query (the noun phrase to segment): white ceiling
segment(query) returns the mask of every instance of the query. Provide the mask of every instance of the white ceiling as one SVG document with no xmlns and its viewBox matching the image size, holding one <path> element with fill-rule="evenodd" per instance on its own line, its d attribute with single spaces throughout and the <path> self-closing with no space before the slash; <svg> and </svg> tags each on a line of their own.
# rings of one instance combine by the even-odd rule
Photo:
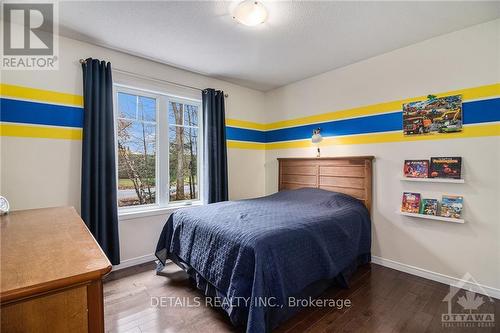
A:
<svg viewBox="0 0 500 333">
<path fill-rule="evenodd" d="M 265 91 L 427 39 L 500 17 L 500 2 L 362 2 L 262 1 L 269 11 L 268 22 L 253 28 L 237 24 L 232 18 L 231 11 L 238 2 L 148 2 L 124 2 L 120 1 L 86 2 L 60 2 L 60 33 L 65 36 L 120 50 L 152 59 L 252 88 Z"/>
</svg>

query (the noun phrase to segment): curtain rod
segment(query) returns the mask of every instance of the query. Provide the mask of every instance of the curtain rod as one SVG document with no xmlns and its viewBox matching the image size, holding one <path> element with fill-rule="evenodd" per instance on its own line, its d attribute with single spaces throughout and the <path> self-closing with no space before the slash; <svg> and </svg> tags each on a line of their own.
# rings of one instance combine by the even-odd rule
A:
<svg viewBox="0 0 500 333">
<path fill-rule="evenodd" d="M 145 75 L 135 73 L 120 69 L 114 68 L 112 68 L 112 71 L 132 76 L 143 79 L 145 79 L 162 83 L 165 83 L 180 87 L 185 88 L 196 90 L 203 92 L 205 90 L 200 88 L 192 86 L 182 84 L 171 81 L 160 79 Z M 79 59 L 80 64 L 82 64 L 86 63 L 86 59 Z M 226 93 L 225 92 L 224 97 L 228 98 L 230 96 Z"/>
</svg>

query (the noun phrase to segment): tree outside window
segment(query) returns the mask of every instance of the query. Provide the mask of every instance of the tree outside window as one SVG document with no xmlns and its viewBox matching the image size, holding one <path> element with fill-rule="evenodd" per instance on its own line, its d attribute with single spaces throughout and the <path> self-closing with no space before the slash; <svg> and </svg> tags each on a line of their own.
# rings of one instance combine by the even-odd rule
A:
<svg viewBox="0 0 500 333">
<path fill-rule="evenodd" d="M 170 201 L 177 201 L 198 199 L 198 133 L 198 106 L 180 103 L 171 101 L 168 108 L 169 112 L 169 147 Z"/>
<path fill-rule="evenodd" d="M 144 94 L 127 91 L 118 91 L 116 95 L 117 117 L 118 196 L 118 205 L 123 208 L 127 207 L 151 205 L 157 206 L 175 202 L 188 202 L 200 199 L 199 172 L 198 168 L 200 163 L 199 154 L 200 130 L 199 126 L 200 104 L 189 100 L 174 98 L 164 95 Z"/>
</svg>

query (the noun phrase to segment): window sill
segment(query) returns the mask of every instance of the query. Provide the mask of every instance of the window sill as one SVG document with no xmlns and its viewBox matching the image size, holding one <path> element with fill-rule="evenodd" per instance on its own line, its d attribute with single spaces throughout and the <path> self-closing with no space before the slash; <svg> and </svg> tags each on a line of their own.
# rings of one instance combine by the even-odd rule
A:
<svg viewBox="0 0 500 333">
<path fill-rule="evenodd" d="M 197 201 L 190 204 L 180 203 L 182 204 L 171 204 L 167 206 L 156 206 L 145 208 L 127 208 L 118 210 L 118 221 L 130 220 L 152 216 L 165 215 L 169 215 L 178 210 L 184 208 L 200 206 L 204 205 L 201 201 Z"/>
</svg>

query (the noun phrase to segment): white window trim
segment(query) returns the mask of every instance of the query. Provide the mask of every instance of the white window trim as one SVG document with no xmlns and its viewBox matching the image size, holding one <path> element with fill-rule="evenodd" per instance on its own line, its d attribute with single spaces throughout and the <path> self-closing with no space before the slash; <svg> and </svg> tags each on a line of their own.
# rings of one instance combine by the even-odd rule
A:
<svg viewBox="0 0 500 333">
<path fill-rule="evenodd" d="M 202 206 L 203 202 L 199 200 L 194 201 L 190 201 L 191 204 L 182 203 L 184 204 L 178 204 L 172 203 L 165 207 L 161 207 L 156 205 L 147 209 L 143 209 L 143 207 L 135 207 L 136 209 L 128 207 L 128 208 L 119 210 L 119 221 L 131 220 L 136 219 L 153 216 L 157 216 L 162 215 L 167 216 L 180 209 L 185 208 L 197 206 Z"/>
<path fill-rule="evenodd" d="M 114 83 L 113 88 L 113 95 L 115 127 L 116 167 L 117 187 L 118 185 L 118 168 L 119 158 L 118 151 L 117 120 L 120 118 L 118 109 L 117 98 L 118 93 L 124 93 L 153 98 L 156 100 L 156 168 L 155 172 L 156 180 L 156 203 L 139 206 L 118 207 L 119 220 L 126 220 L 150 216 L 169 214 L 180 208 L 203 205 L 204 199 L 204 193 L 203 188 L 204 182 L 202 169 L 203 167 L 203 113 L 201 100 L 186 98 L 166 92 L 155 91 Z M 169 146 L 168 142 L 169 138 L 168 106 L 171 101 L 193 105 L 197 106 L 199 111 L 198 116 L 198 139 L 197 152 L 198 199 L 169 202 L 170 195 L 169 188 Z M 166 144 L 160 144 L 160 142 L 166 142 Z M 164 172 L 159 172 L 162 170 L 167 170 Z"/>
</svg>

